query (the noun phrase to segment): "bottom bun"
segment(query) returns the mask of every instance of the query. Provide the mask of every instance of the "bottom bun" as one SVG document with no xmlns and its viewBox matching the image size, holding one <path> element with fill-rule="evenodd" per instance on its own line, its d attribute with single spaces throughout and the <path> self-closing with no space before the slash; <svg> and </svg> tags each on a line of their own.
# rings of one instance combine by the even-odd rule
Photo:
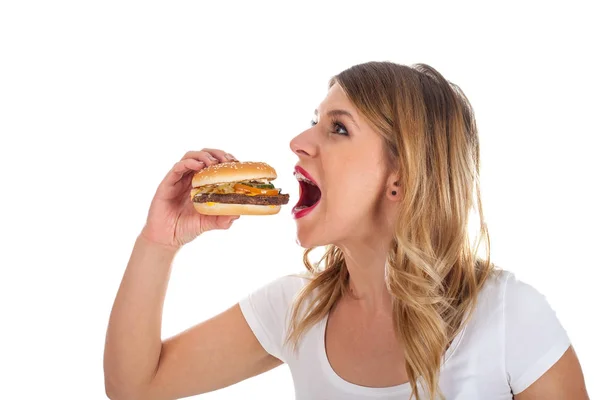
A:
<svg viewBox="0 0 600 400">
<path fill-rule="evenodd" d="M 193 205 L 198 213 L 208 215 L 271 215 L 276 214 L 280 211 L 281 207 L 280 205 L 256 205 L 242 204 L 210 203 L 200 203 L 194 202 Z"/>
</svg>

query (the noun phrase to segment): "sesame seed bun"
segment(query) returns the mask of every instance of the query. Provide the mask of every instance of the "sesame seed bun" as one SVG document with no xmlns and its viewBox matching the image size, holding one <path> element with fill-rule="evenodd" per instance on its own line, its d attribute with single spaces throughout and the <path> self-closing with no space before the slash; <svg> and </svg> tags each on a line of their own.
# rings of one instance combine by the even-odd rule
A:
<svg viewBox="0 0 600 400">
<path fill-rule="evenodd" d="M 212 165 L 195 173 L 192 180 L 192 184 L 193 188 L 207 185 L 211 185 L 223 183 L 237 182 L 256 179 L 263 179 L 272 180 L 278 178 L 275 169 L 269 165 L 263 162 L 226 162 Z"/>
</svg>

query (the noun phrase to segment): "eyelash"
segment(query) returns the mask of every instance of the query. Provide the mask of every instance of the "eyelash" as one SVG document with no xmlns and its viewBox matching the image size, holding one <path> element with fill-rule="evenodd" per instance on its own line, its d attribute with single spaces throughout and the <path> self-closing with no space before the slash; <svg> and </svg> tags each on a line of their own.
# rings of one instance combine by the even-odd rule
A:
<svg viewBox="0 0 600 400">
<path fill-rule="evenodd" d="M 333 119 L 332 118 L 331 124 L 331 128 L 332 126 L 333 133 L 338 134 L 344 136 L 349 136 L 349 134 L 346 128 L 339 120 Z M 313 120 L 312 119 L 310 123 L 312 127 L 313 126 L 314 126 L 318 123 Z M 342 129 L 344 132 L 342 133 L 338 132 L 338 129 Z"/>
</svg>

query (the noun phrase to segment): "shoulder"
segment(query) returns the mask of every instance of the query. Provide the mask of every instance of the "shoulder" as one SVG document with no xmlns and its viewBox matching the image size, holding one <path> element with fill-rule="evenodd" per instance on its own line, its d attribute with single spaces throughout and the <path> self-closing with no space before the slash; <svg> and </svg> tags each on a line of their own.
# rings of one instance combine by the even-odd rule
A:
<svg viewBox="0 0 600 400">
<path fill-rule="evenodd" d="M 261 294 L 269 297 L 273 300 L 283 300 L 287 303 L 291 301 L 296 295 L 310 280 L 308 276 L 300 274 L 292 274 L 279 277 L 271 281 L 254 291 L 254 294 Z"/>
<path fill-rule="evenodd" d="M 553 312 L 545 295 L 533 285 L 518 278 L 515 273 L 505 270 L 498 270 L 495 276 L 491 277 L 487 283 L 485 288 L 482 292 L 483 296 L 492 296 L 495 302 L 501 306 L 505 319 L 512 319 L 525 317 L 536 319 L 538 313 L 542 311 L 547 312 Z"/>
<path fill-rule="evenodd" d="M 289 311 L 296 296 L 305 285 L 309 282 L 311 278 L 307 276 L 299 274 L 293 274 L 279 277 L 255 289 L 244 297 L 240 302 L 241 307 L 245 314 L 252 313 L 259 314 L 263 316 L 282 320 Z"/>
<path fill-rule="evenodd" d="M 493 327 L 500 334 L 505 376 L 515 394 L 521 392 L 530 385 L 554 364 L 564 353 L 571 344 L 567 333 L 546 296 L 532 285 L 519 279 L 513 272 L 499 270 L 495 275 L 489 278 L 481 292 L 478 301 L 477 319 L 486 322 L 482 325 Z"/>
<path fill-rule="evenodd" d="M 509 311 L 523 311 L 541 302 L 545 302 L 545 296 L 532 285 L 518 278 L 513 272 L 507 270 L 499 269 L 493 272 L 488 278 L 484 284 L 479 294 L 477 303 L 484 307 L 500 307 L 504 312 Z"/>
<path fill-rule="evenodd" d="M 533 285 L 518 278 L 516 274 L 508 270 L 496 269 L 487 279 L 483 285 L 477 297 L 471 320 L 468 324 L 471 330 L 486 338 L 496 337 L 503 347 L 507 341 L 517 340 L 530 337 L 534 341 L 536 336 L 551 328 L 558 334 L 561 329 L 560 324 L 554 310 L 544 294 L 537 290 Z"/>
<path fill-rule="evenodd" d="M 275 279 L 260 287 L 256 288 L 239 301 L 240 308 L 245 319 L 258 340 L 266 351 L 279 359 L 284 360 L 283 344 L 285 337 L 287 322 L 293 302 L 298 292 L 310 281 L 309 277 L 301 275 L 287 275 Z"/>
</svg>

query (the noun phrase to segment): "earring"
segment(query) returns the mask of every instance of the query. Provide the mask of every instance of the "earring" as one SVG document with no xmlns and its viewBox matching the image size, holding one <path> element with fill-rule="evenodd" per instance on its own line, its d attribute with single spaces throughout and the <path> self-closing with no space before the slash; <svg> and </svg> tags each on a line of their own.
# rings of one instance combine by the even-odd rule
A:
<svg viewBox="0 0 600 400">
<path fill-rule="evenodd" d="M 395 196 L 397 193 L 395 190 L 390 193 Z"/>
</svg>

